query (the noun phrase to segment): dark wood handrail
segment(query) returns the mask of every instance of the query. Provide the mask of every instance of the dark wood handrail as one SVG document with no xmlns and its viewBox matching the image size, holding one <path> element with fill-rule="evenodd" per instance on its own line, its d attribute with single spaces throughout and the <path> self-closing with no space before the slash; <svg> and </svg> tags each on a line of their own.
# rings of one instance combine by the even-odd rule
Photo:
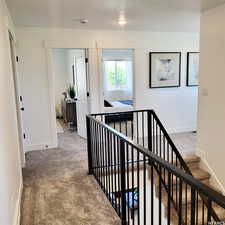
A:
<svg viewBox="0 0 225 225">
<path fill-rule="evenodd" d="M 162 124 L 158 117 L 154 111 L 155 110 L 149 110 L 152 114 L 154 117 L 154 118 L 157 122 L 160 128 L 167 140 L 169 144 L 172 148 L 172 149 L 175 153 L 183 167 L 185 171 L 191 175 L 193 175 L 191 171 L 184 160 L 177 148 L 170 137 L 168 133 Z"/>
<path fill-rule="evenodd" d="M 183 159 L 176 147 L 173 143 L 171 139 L 163 126 L 153 110 L 148 110 L 151 111 L 156 117 L 158 123 L 159 121 L 159 126 L 161 127 L 163 131 L 165 136 L 168 138 L 168 141 L 173 147 L 177 153 L 177 154 L 180 160 L 181 157 L 181 162 L 183 161 L 187 168 L 187 171 L 184 172 L 184 171 L 180 169 L 169 163 L 147 149 L 140 145 L 135 142 L 128 137 L 106 124 L 93 117 L 93 116 L 106 115 L 108 115 L 106 113 L 100 114 L 93 114 L 87 115 L 87 119 L 88 118 L 98 124 L 105 128 L 123 141 L 130 145 L 145 156 L 148 157 L 151 162 L 155 162 L 156 163 L 170 172 L 174 175 L 178 177 L 186 183 L 192 187 L 200 193 L 206 196 L 212 201 L 219 205 L 220 206 L 225 209 L 225 196 L 214 190 L 205 184 L 201 182 L 192 176 L 191 173 L 187 173 L 188 169 L 190 172 L 190 170 Z M 145 110 L 137 110 L 134 112 L 142 112 Z M 115 114 L 119 114 L 117 113 L 112 113 Z M 135 111 L 131 111 L 129 112 L 133 112 Z M 122 112 L 120 113 L 124 113 L 126 112 Z"/>
<path fill-rule="evenodd" d="M 179 160 L 181 165 L 185 171 L 186 172 L 192 176 L 194 176 L 193 175 L 190 169 L 186 163 L 178 150 L 170 137 L 168 133 L 162 124 L 158 117 L 154 111 L 155 110 L 149 110 L 152 114 L 154 118 L 157 122 L 161 130 L 166 138 L 168 142 L 172 148 L 173 152 L 177 155 L 176 156 Z M 214 209 L 213 208 L 211 209 L 213 218 L 217 221 L 219 220 L 219 219 Z M 200 194 L 201 197 L 204 203 L 207 207 L 207 208 L 210 207 L 208 202 L 202 194 Z"/>
</svg>

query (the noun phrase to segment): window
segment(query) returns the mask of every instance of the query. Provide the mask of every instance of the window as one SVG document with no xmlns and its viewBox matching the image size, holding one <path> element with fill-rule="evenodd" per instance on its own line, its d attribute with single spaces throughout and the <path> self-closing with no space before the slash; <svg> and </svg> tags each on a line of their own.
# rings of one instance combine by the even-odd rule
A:
<svg viewBox="0 0 225 225">
<path fill-rule="evenodd" d="M 132 72 L 131 64 L 132 65 L 130 61 L 117 61 L 113 60 L 115 61 L 106 61 L 104 62 L 105 70 L 105 79 L 107 90 L 113 91 L 114 90 L 126 90 L 128 87 L 128 78 Z"/>
</svg>

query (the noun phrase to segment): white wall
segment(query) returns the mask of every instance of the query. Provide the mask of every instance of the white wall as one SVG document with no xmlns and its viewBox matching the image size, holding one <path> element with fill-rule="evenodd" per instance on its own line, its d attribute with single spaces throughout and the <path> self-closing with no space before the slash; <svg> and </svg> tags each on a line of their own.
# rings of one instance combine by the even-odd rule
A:
<svg viewBox="0 0 225 225">
<path fill-rule="evenodd" d="M 17 123 L 15 107 L 16 107 L 14 93 L 13 79 L 10 55 L 10 50 L 8 38 L 8 28 L 13 32 L 13 25 L 8 13 L 4 0 L 0 0 L 0 110 L 0 116 L 1 120 L 0 125 L 0 225 L 14 225 L 19 224 L 17 220 L 19 213 L 19 206 L 22 187 L 22 181 L 20 159 L 19 144 L 17 128 Z"/>
<path fill-rule="evenodd" d="M 204 12 L 201 17 L 201 46 L 200 69 L 200 86 L 201 86 L 199 98 L 198 128 L 198 150 L 200 155 L 204 158 L 211 170 L 217 177 L 218 181 L 225 189 L 224 157 L 225 159 L 225 91 L 225 32 L 224 28 L 225 14 L 225 5 L 220 6 L 220 7 Z"/>
<path fill-rule="evenodd" d="M 134 49 L 135 53 L 135 89 L 136 109 L 147 108 L 151 108 L 155 109 L 162 121 L 170 132 L 188 131 L 196 129 L 197 105 L 197 93 L 198 91 L 196 87 L 185 87 L 186 77 L 186 53 L 189 51 L 199 51 L 199 35 L 190 33 L 165 33 L 137 31 L 95 31 L 62 29 L 32 28 L 20 28 L 17 29 L 18 33 L 20 52 L 22 58 L 21 71 L 21 80 L 23 84 L 24 95 L 24 99 L 27 110 L 25 125 L 29 128 L 29 145 L 40 146 L 51 142 L 51 132 L 49 102 L 48 83 L 45 44 L 57 47 L 61 46 L 71 48 L 89 48 L 89 52 L 91 105 L 92 112 L 97 112 L 101 110 L 100 103 L 102 97 L 99 92 L 99 88 L 102 84 L 99 74 L 100 70 L 99 66 L 102 48 L 127 48 Z M 181 79 L 182 87 L 178 88 L 158 89 L 149 89 L 149 57 L 148 55 L 150 51 L 182 51 L 182 75 Z"/>
</svg>

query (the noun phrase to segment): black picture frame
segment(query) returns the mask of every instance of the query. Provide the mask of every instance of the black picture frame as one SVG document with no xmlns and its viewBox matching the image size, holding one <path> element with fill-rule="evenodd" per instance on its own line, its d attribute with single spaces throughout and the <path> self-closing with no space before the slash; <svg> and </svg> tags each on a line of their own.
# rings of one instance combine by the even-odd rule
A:
<svg viewBox="0 0 225 225">
<path fill-rule="evenodd" d="M 200 84 L 194 85 L 189 84 L 189 78 L 190 74 L 189 76 L 190 72 L 189 69 L 190 59 L 190 55 L 193 54 L 200 54 L 200 52 L 187 52 L 187 69 L 186 74 L 187 72 L 186 81 L 186 86 L 189 87 L 198 87 L 199 85 Z"/>
<path fill-rule="evenodd" d="M 149 88 L 153 89 L 158 88 L 171 88 L 180 87 L 181 85 L 181 62 L 182 56 L 181 52 L 150 52 L 149 55 Z M 155 87 L 157 86 L 152 86 L 152 55 L 154 55 L 155 54 L 175 54 L 179 55 L 179 70 L 178 79 L 178 83 L 177 85 L 167 86 L 161 86 Z"/>
</svg>

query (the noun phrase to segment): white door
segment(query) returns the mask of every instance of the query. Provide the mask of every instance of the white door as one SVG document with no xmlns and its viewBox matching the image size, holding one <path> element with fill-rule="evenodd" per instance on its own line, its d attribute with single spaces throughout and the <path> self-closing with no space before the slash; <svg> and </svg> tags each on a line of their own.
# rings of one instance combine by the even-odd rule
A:
<svg viewBox="0 0 225 225">
<path fill-rule="evenodd" d="M 86 138 L 86 116 L 88 112 L 87 90 L 87 67 L 85 57 L 85 50 L 84 52 L 84 56 L 77 57 L 75 58 L 76 74 L 76 81 L 75 81 L 77 85 L 76 84 L 77 109 L 77 123 L 78 135 L 80 135 L 82 137 Z"/>
<path fill-rule="evenodd" d="M 15 43 L 10 33 L 9 34 L 10 49 L 11 57 L 11 63 L 12 67 L 14 84 L 15 96 L 16 108 L 17 116 L 18 132 L 19 136 L 20 152 L 22 165 L 25 166 L 25 155 L 24 150 L 25 134 L 23 126 L 23 121 L 22 116 L 24 109 L 23 100 L 19 84 L 18 73 L 17 65 L 18 61 L 18 56 L 17 58 L 15 51 L 16 53 Z"/>
</svg>

